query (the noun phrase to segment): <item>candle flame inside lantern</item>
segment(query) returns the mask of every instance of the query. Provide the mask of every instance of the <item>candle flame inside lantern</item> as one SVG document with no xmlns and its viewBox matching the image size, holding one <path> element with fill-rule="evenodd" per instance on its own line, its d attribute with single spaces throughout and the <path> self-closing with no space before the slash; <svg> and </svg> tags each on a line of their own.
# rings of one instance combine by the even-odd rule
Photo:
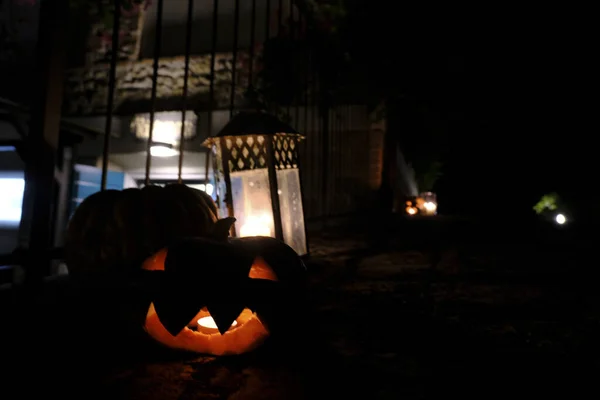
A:
<svg viewBox="0 0 600 400">
<path fill-rule="evenodd" d="M 218 328 L 214 320 L 211 316 L 207 316 L 199 319 L 198 319 L 197 323 L 199 327 L 200 329 L 200 327 L 208 329 L 217 330 Z M 232 327 L 236 326 L 238 322 L 234 320 L 231 326 Z"/>
<path fill-rule="evenodd" d="M 429 201 L 424 203 L 424 207 L 426 211 L 430 213 L 434 213 L 435 212 L 437 208 L 437 204 L 433 202 L 429 202 Z"/>
<path fill-rule="evenodd" d="M 240 237 L 258 236 L 271 236 L 271 231 L 270 224 L 271 220 L 268 215 L 264 214 L 259 217 L 255 216 L 248 216 L 245 222 L 240 229 L 239 234 Z"/>
</svg>

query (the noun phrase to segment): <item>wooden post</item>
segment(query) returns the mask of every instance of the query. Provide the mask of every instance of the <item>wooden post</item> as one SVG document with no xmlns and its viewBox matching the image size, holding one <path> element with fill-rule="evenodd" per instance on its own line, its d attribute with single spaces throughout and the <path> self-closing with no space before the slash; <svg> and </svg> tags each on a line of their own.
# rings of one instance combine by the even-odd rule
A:
<svg viewBox="0 0 600 400">
<path fill-rule="evenodd" d="M 36 68 L 34 76 L 34 87 L 35 91 L 32 95 L 30 132 L 27 141 L 27 156 L 25 170 L 26 185 L 24 195 L 21 229 L 28 231 L 30 256 L 26 263 L 25 284 L 41 283 L 42 278 L 50 273 L 50 263 L 46 255 L 52 244 L 52 210 L 55 186 L 54 177 L 56 153 L 59 139 L 65 60 L 65 52 L 68 0 L 40 1 L 40 10 Z"/>
</svg>

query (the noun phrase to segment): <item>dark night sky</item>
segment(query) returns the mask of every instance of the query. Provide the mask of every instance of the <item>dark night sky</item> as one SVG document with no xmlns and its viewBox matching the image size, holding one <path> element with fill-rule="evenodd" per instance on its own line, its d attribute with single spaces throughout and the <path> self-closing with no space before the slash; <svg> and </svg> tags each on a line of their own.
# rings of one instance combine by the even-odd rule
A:
<svg viewBox="0 0 600 400">
<path fill-rule="evenodd" d="M 571 195 L 590 184 L 592 146 L 585 144 L 593 140 L 592 127 L 585 122 L 590 107 L 586 107 L 587 72 L 591 58 L 588 28 L 581 14 L 573 16 L 570 9 L 553 10 L 548 7 L 533 9 L 506 7 L 502 9 L 458 9 L 442 10 L 431 7 L 425 10 L 376 0 L 365 3 L 352 24 L 357 33 L 353 41 L 355 47 L 382 55 L 390 71 L 397 71 L 407 83 L 409 96 L 427 104 L 438 123 L 445 127 L 447 136 L 445 177 L 439 181 L 439 193 L 481 193 L 492 197 L 519 196 L 530 202 L 542 193 L 554 190 Z M 412 116 L 406 119 L 405 130 L 412 131 L 421 130 L 429 117 Z M 388 72 L 386 80 L 393 84 Z"/>
<path fill-rule="evenodd" d="M 591 186 L 596 168 L 592 164 L 595 154 L 594 135 L 598 130 L 596 122 L 589 119 L 597 113 L 592 107 L 595 94 L 589 77 L 596 48 L 587 15 L 594 15 L 588 10 L 505 3 L 495 8 L 467 6 L 455 3 L 443 9 L 428 3 L 381 0 L 352 0 L 350 45 L 355 54 L 352 60 L 380 78 L 383 86 L 400 87 L 406 98 L 401 134 L 404 138 L 427 137 L 431 125 L 442 129 L 447 140 L 444 145 L 445 175 L 439 182 L 438 191 L 459 198 L 456 194 L 477 192 L 498 198 L 508 193 L 512 196 L 525 196 L 529 203 L 542 193 L 554 190 L 573 194 Z M 201 18 L 209 7 L 198 7 L 198 30 L 208 26 Z M 428 106 L 427 116 L 415 109 L 415 104 Z M 177 20 L 183 19 L 170 8 L 168 14 Z"/>
</svg>

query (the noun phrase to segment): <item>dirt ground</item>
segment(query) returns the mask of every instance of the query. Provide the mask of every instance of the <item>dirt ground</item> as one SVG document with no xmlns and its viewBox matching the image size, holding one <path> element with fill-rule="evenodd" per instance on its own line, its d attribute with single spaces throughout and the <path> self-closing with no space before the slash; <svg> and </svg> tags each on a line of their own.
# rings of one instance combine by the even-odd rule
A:
<svg viewBox="0 0 600 400">
<path fill-rule="evenodd" d="M 375 251 L 360 234 L 314 237 L 311 243 L 309 318 L 298 322 L 299 337 L 289 342 L 271 344 L 248 356 L 222 358 L 202 357 L 153 361 L 117 368 L 105 377 L 95 393 L 107 398 L 179 400 L 196 399 L 313 399 L 323 398 L 408 399 L 441 398 L 449 395 L 464 397 L 523 397 L 564 394 L 569 396 L 590 395 L 600 370 L 598 338 L 600 323 L 597 292 L 583 279 L 566 279 L 560 268 L 546 266 L 546 274 L 535 265 L 526 270 L 520 262 L 517 268 L 502 264 L 517 259 L 558 260 L 546 251 L 543 258 L 523 251 L 523 246 L 474 247 L 470 249 L 442 248 L 437 256 L 422 250 L 407 249 L 397 243 Z"/>
<path fill-rule="evenodd" d="M 396 237 L 377 247 L 364 234 L 338 233 L 311 238 L 311 258 L 308 263 L 310 282 L 308 316 L 298 321 L 298 337 L 268 344 L 254 353 L 238 357 L 186 357 L 175 355 L 113 366 L 109 371 L 97 372 L 76 391 L 76 398 L 183 400 L 196 399 L 315 399 L 348 398 L 381 399 L 438 399 L 450 396 L 464 398 L 519 398 L 563 395 L 572 398 L 597 396 L 600 367 L 600 297 L 593 279 L 578 267 L 581 257 L 556 246 L 540 249 L 526 244 L 504 243 L 456 245 L 453 241 L 424 246 Z M 71 387 L 70 376 L 60 384 Z M 95 362 L 79 366 L 84 371 Z"/>
</svg>

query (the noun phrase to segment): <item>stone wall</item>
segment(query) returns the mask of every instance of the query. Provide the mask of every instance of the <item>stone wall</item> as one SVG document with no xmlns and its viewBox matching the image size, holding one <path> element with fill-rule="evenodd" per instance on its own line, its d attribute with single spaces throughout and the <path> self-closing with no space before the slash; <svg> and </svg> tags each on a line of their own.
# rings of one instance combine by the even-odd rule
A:
<svg viewBox="0 0 600 400">
<path fill-rule="evenodd" d="M 103 115 L 107 109 L 109 70 L 109 64 L 104 63 L 82 68 L 74 69 L 67 72 L 65 87 L 63 113 L 69 116 L 80 116 Z M 146 59 L 138 61 L 121 62 L 117 65 L 115 93 L 115 112 L 119 114 L 130 114 L 149 111 L 149 102 L 151 97 L 153 70 L 153 59 Z M 185 58 L 181 57 L 160 58 L 157 83 L 157 109 L 166 110 L 181 109 L 185 67 Z M 188 81 L 188 108 L 201 110 L 209 108 L 209 97 L 211 62 L 211 55 L 191 56 Z M 215 66 L 214 107 L 219 108 L 229 106 L 232 74 L 232 53 L 216 54 Z M 236 104 L 241 104 L 249 80 L 243 64 L 244 54 L 238 53 L 236 80 Z"/>
</svg>

